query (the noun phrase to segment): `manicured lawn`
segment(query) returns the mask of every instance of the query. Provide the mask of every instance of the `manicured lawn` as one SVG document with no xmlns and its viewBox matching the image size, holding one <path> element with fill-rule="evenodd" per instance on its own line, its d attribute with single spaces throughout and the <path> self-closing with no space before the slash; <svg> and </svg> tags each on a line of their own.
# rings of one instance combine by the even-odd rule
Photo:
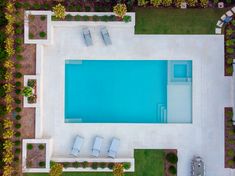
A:
<svg viewBox="0 0 235 176">
<path fill-rule="evenodd" d="M 163 160 L 164 156 L 164 151 L 162 150 L 135 150 L 135 163 L 136 161 L 135 173 L 130 173 L 124 174 L 127 176 L 163 176 L 164 168 Z M 82 173 L 78 172 L 80 173 L 64 173 L 63 176 L 113 176 L 113 174 L 111 173 Z M 33 174 L 24 174 L 24 176 L 46 176 L 49 174 L 35 174 L 31 173 Z"/>
<path fill-rule="evenodd" d="M 165 9 L 154 8 L 148 9 L 150 8 L 138 8 L 136 12 L 136 34 L 215 34 L 215 29 L 216 23 L 223 13 L 227 11 L 227 9 L 185 9 L 187 10 L 179 9 L 169 9 L 163 8 Z"/>
</svg>

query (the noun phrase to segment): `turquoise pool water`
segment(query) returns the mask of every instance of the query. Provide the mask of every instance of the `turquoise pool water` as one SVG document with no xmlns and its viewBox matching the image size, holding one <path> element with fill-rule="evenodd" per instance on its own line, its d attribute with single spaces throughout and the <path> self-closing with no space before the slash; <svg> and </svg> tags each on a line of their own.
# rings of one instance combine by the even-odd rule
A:
<svg viewBox="0 0 235 176">
<path fill-rule="evenodd" d="M 132 60 L 120 60 L 116 61 L 112 60 L 88 60 L 78 61 L 68 60 L 65 64 L 65 122 L 72 123 L 142 123 L 162 123 L 159 111 L 159 105 L 163 106 L 167 106 L 167 91 L 168 61 L 162 60 Z M 174 75 L 184 77 L 187 68 L 179 65 L 175 71 Z"/>
</svg>

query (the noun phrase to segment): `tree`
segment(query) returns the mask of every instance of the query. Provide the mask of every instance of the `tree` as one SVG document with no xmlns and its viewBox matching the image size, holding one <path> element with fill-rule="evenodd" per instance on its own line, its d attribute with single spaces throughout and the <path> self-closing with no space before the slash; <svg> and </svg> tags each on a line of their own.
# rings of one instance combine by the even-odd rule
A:
<svg viewBox="0 0 235 176">
<path fill-rule="evenodd" d="M 66 10 L 64 6 L 59 3 L 60 4 L 57 4 L 54 8 L 53 6 L 53 11 L 56 18 L 64 19 L 65 18 L 65 14 Z"/>
<path fill-rule="evenodd" d="M 125 15 L 127 11 L 127 8 L 125 4 L 122 4 L 118 3 L 117 5 L 113 7 L 113 12 L 119 17 L 123 18 Z"/>
<path fill-rule="evenodd" d="M 62 164 L 56 163 L 51 167 L 51 169 L 49 175 L 52 176 L 62 176 L 63 166 Z"/>
</svg>

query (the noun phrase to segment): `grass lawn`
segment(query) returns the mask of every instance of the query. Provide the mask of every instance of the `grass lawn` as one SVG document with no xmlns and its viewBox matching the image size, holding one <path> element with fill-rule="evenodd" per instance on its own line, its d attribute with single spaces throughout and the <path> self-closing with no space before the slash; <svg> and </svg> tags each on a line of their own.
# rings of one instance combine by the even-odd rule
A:
<svg viewBox="0 0 235 176">
<path fill-rule="evenodd" d="M 163 176 L 164 168 L 163 157 L 164 159 L 164 151 L 162 150 L 135 150 L 135 173 L 128 173 L 124 175 L 129 176 Z M 113 174 L 111 173 L 84 173 L 78 172 L 80 173 L 64 173 L 63 176 L 113 176 Z M 28 174 L 24 174 L 24 176 L 48 176 L 48 174 L 39 174 L 32 173 Z"/>
<path fill-rule="evenodd" d="M 214 9 L 210 8 L 204 9 L 171 9 L 163 8 L 165 9 L 155 8 L 138 8 L 136 11 L 136 26 L 135 30 L 136 34 L 214 34 L 217 21 L 218 21 L 223 13 L 227 11 L 227 9 Z"/>
</svg>

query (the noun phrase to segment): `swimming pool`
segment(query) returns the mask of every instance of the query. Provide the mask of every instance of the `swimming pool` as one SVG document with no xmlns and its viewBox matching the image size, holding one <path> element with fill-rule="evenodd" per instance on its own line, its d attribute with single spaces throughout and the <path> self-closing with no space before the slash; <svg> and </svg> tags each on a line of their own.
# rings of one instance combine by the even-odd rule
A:
<svg viewBox="0 0 235 176">
<path fill-rule="evenodd" d="M 67 60 L 65 64 L 65 122 L 70 123 L 167 123 L 167 92 L 169 66 L 168 61 L 164 60 L 84 60 Z M 185 68 L 187 71 L 187 65 L 181 64 L 183 66 L 177 68 L 177 73 L 173 73 L 177 78 L 179 72 L 181 77 L 188 77 L 185 74 Z"/>
</svg>

